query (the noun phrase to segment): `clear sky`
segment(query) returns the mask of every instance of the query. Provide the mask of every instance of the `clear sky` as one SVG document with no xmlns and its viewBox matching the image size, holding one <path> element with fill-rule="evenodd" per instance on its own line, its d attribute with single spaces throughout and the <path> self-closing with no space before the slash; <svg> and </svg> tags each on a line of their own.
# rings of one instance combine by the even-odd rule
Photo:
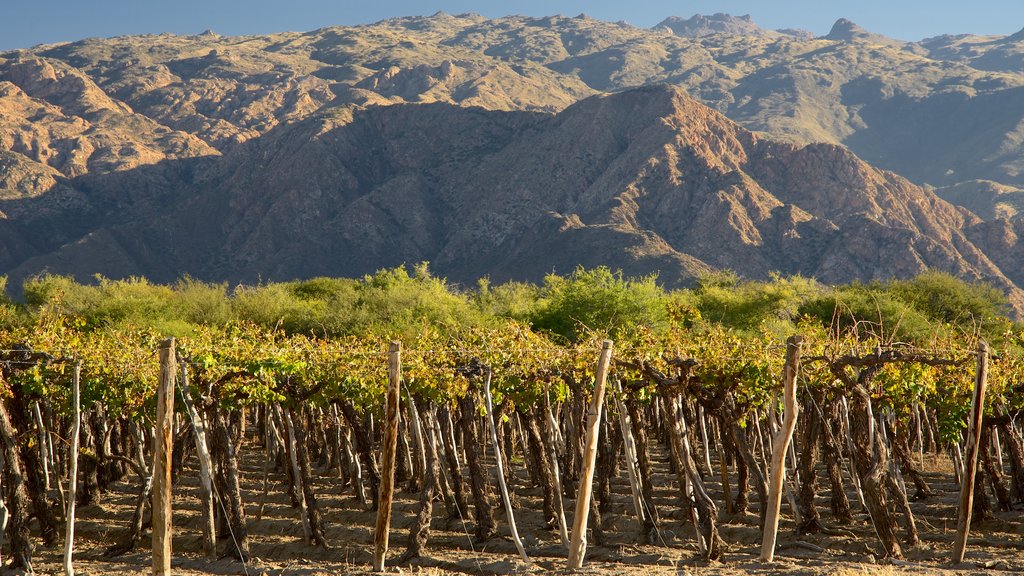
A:
<svg viewBox="0 0 1024 576">
<path fill-rule="evenodd" d="M 541 15 L 560 14 L 571 16 L 584 12 L 592 17 L 650 27 L 669 15 L 686 16 L 724 12 L 736 15 L 751 14 L 756 22 L 767 28 L 805 28 L 819 35 L 827 33 L 835 19 L 846 17 L 874 32 L 910 41 L 945 33 L 1010 34 L 1024 28 L 1024 0 L 621 0 L 597 2 L 544 0 L 496 2 L 492 0 L 162 0 L 0 0 L 0 50 L 92 37 L 167 32 L 190 35 L 209 29 L 224 35 L 254 34 L 283 31 L 304 31 L 329 26 L 367 23 L 394 16 L 425 15 L 440 11 L 452 13 L 476 12 L 491 17 L 513 14 Z"/>
</svg>

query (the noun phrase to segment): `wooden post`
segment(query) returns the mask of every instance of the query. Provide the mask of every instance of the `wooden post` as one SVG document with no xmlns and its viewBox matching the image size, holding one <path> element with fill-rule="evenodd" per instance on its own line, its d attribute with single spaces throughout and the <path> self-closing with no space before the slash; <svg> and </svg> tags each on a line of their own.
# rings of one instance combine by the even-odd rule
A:
<svg viewBox="0 0 1024 576">
<path fill-rule="evenodd" d="M 526 553 L 519 535 L 513 512 L 507 487 L 505 482 L 501 448 L 494 421 L 492 399 L 490 388 L 492 373 L 490 368 L 488 368 L 485 385 L 485 397 L 488 419 L 495 455 L 498 479 L 504 505 L 512 536 L 518 552 L 524 562 L 530 563 L 530 559 Z"/>
<path fill-rule="evenodd" d="M 979 448 L 988 368 L 989 347 L 986 342 L 979 340 L 976 379 L 972 400 L 971 416 L 969 424 L 964 467 L 964 473 L 959 502 L 958 529 L 953 551 L 953 562 L 958 564 L 963 562 L 965 554 L 971 518 L 973 503 L 975 478 L 977 470 L 977 457 Z"/>
<path fill-rule="evenodd" d="M 211 558 L 216 558 L 216 536 L 212 472 L 213 468 L 212 459 L 206 438 L 205 422 L 192 401 L 188 378 L 188 367 L 186 362 L 181 360 L 181 394 L 193 426 L 193 431 L 200 468 L 200 488 L 203 516 L 203 548 L 206 555 Z"/>
<path fill-rule="evenodd" d="M 74 535 L 75 511 L 77 496 L 77 483 L 81 417 L 80 410 L 80 385 L 81 361 L 77 361 L 74 368 L 72 383 L 72 398 L 73 418 L 70 445 L 69 498 L 67 506 L 66 535 L 63 561 L 64 567 L 65 576 L 75 576 L 72 561 Z"/>
<path fill-rule="evenodd" d="M 388 367 L 389 384 L 387 393 L 386 414 L 384 425 L 383 452 L 379 493 L 379 505 L 374 534 L 374 549 L 373 568 L 374 572 L 383 572 L 388 545 L 392 501 L 394 492 L 394 474 L 398 429 L 399 396 L 401 376 L 401 342 L 394 341 L 390 343 Z"/>
<path fill-rule="evenodd" d="M 567 566 L 571 571 L 581 569 L 586 550 L 586 533 L 596 458 L 599 428 L 604 397 L 606 380 L 612 353 L 612 340 L 604 340 L 598 363 L 594 391 L 588 415 L 580 483 L 578 491 Z"/>
<path fill-rule="evenodd" d="M 159 348 L 160 374 L 157 394 L 156 439 L 154 461 L 152 504 L 152 571 L 154 575 L 171 575 L 172 530 L 171 481 L 171 461 L 173 452 L 174 392 L 177 369 L 175 346 L 175 338 L 164 339 Z"/>
<path fill-rule="evenodd" d="M 783 377 L 784 390 L 783 397 L 785 410 L 782 426 L 776 434 L 773 440 L 771 477 L 767 502 L 767 512 L 764 529 L 760 559 L 764 562 L 773 562 L 778 528 L 783 485 L 786 473 L 785 466 L 786 455 L 796 426 L 798 410 L 796 384 L 800 359 L 800 351 L 802 339 L 798 336 L 791 336 L 787 342 L 786 360 Z"/>
</svg>

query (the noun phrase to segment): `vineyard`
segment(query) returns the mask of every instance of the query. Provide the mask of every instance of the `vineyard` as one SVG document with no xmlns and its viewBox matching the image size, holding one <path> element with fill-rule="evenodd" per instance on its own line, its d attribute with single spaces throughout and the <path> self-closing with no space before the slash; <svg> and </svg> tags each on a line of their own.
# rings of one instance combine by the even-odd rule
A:
<svg viewBox="0 0 1024 576">
<path fill-rule="evenodd" d="M 787 572 L 823 573 L 831 563 L 886 562 L 903 570 L 940 570 L 947 565 L 1023 571 L 1024 439 L 1018 417 L 1024 408 L 1024 331 L 999 291 L 933 272 L 905 281 L 826 287 L 801 277 L 749 283 L 727 274 L 708 275 L 692 289 L 664 291 L 653 277 L 628 278 L 603 268 L 549 277 L 540 285 L 513 283 L 456 289 L 423 267 L 388 270 L 360 279 L 330 279 L 236 287 L 185 280 L 166 287 L 138 279 L 83 285 L 61 277 L 39 277 L 23 285 L 23 302 L 0 306 L 0 449 L 6 525 L 2 556 L 6 569 L 43 572 L 148 571 L 159 539 L 175 572 L 280 573 L 305 560 L 308 574 L 400 566 L 471 573 L 627 567 L 761 567 L 780 561 Z M 166 544 L 161 535 L 167 509 L 174 519 Z M 383 555 L 381 521 L 391 541 Z"/>
</svg>

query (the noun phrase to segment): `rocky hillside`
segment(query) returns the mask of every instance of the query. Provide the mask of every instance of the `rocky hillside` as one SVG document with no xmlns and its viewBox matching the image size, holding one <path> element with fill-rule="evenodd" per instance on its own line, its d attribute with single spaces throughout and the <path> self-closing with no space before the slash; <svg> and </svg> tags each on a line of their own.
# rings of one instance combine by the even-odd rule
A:
<svg viewBox="0 0 1024 576">
<path fill-rule="evenodd" d="M 989 279 L 1017 295 L 1016 286 L 962 231 L 984 224 L 979 218 L 894 174 L 872 168 L 843 147 L 831 144 L 800 145 L 757 136 L 673 87 L 656 86 L 586 99 L 558 113 L 488 111 L 439 103 L 362 108 L 281 125 L 218 156 L 182 159 L 70 180 L 70 188 L 87 191 L 40 226 L 32 208 L 47 196 L 13 202 L 26 217 L 0 222 L 8 268 L 16 279 L 43 269 L 124 276 L 138 273 L 169 281 L 185 272 L 203 278 L 251 281 L 321 275 L 354 275 L 405 262 L 431 261 L 437 271 L 459 282 L 489 275 L 496 280 L 539 277 L 552 270 L 607 264 L 638 274 L 660 269 L 663 282 L 680 285 L 713 268 L 731 268 L 758 278 L 777 271 L 834 281 L 908 275 L 932 268 Z"/>
<path fill-rule="evenodd" d="M 208 279 L 251 280 L 326 274 L 357 274 L 387 265 L 424 260 L 454 279 L 530 277 L 583 264 L 608 263 L 635 272 L 661 269 L 664 281 L 677 284 L 711 267 L 730 267 L 756 277 L 775 271 L 812 275 L 830 281 L 912 274 L 929 266 L 991 280 L 1013 292 L 1023 284 L 1020 205 L 1024 179 L 1024 37 L 938 37 L 911 44 L 884 38 L 841 19 L 826 37 L 760 28 L 748 18 L 719 15 L 669 19 L 650 30 L 583 17 L 503 18 L 439 14 L 359 26 L 251 37 L 161 35 L 99 39 L 0 53 L 0 262 L 0 269 L 18 278 L 43 270 L 116 276 L 139 273 L 170 280 L 185 272 Z M 910 179 L 873 168 L 853 154 Z"/>
<path fill-rule="evenodd" d="M 885 38 L 842 18 L 825 37 L 765 30 L 748 18 L 722 15 L 669 18 L 651 30 L 581 17 L 512 17 L 490 20 L 477 16 L 437 14 L 431 17 L 400 18 L 359 27 L 331 27 L 309 32 L 247 37 L 222 37 L 212 33 L 187 37 L 167 35 L 92 39 L 0 54 L 0 106 L 6 118 L 26 122 L 40 104 L 59 108 L 58 122 L 91 122 L 81 114 L 108 109 L 119 133 L 129 128 L 147 136 L 130 154 L 146 158 L 154 151 L 152 129 L 127 124 L 129 112 L 148 118 L 166 130 L 188 133 L 219 151 L 263 133 L 282 122 L 303 118 L 326 107 L 437 101 L 491 109 L 558 111 L 591 94 L 659 83 L 673 84 L 751 130 L 765 131 L 803 143 L 819 141 L 844 144 L 866 160 L 937 188 L 977 178 L 1024 188 L 1024 97 L 1024 33 L 1004 37 L 942 36 L 911 44 Z M 43 136 L 25 134 L 21 148 L 39 156 L 54 147 Z M 74 126 L 60 126 L 58 137 L 74 138 Z M 45 163 L 73 162 L 53 151 Z M 15 148 L 5 126 L 2 148 Z M 99 156 L 118 144 L 99 142 Z M 62 102 L 53 97 L 57 91 L 68 95 Z M 29 148 L 39 139 L 41 153 Z"/>
</svg>

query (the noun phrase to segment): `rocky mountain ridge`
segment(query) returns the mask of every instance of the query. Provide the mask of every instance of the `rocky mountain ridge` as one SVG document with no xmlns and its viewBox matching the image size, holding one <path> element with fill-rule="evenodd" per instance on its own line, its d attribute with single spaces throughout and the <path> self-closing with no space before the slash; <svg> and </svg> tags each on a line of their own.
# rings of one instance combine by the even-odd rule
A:
<svg viewBox="0 0 1024 576">
<path fill-rule="evenodd" d="M 671 20 L 651 30 L 581 17 L 503 18 L 439 14 L 359 26 L 250 37 L 164 35 L 99 39 L 0 53 L 0 269 L 18 278 L 43 270 L 77 273 L 140 274 L 168 280 L 186 272 L 203 278 L 250 281 L 322 274 L 357 274 L 382 266 L 427 259 L 452 279 L 532 277 L 581 264 L 612 264 L 636 273 L 660 269 L 666 282 L 683 283 L 704 269 L 730 267 L 758 277 L 777 270 L 835 281 L 911 274 L 929 267 L 991 280 L 1021 298 L 1019 193 L 1024 186 L 1024 73 L 1014 59 L 1024 52 L 1024 38 L 943 37 L 912 43 L 889 40 L 841 20 L 825 38 L 760 29 L 750 19 L 718 15 Z M 893 169 L 917 184 L 868 166 L 844 147 L 882 168 Z"/>
</svg>

